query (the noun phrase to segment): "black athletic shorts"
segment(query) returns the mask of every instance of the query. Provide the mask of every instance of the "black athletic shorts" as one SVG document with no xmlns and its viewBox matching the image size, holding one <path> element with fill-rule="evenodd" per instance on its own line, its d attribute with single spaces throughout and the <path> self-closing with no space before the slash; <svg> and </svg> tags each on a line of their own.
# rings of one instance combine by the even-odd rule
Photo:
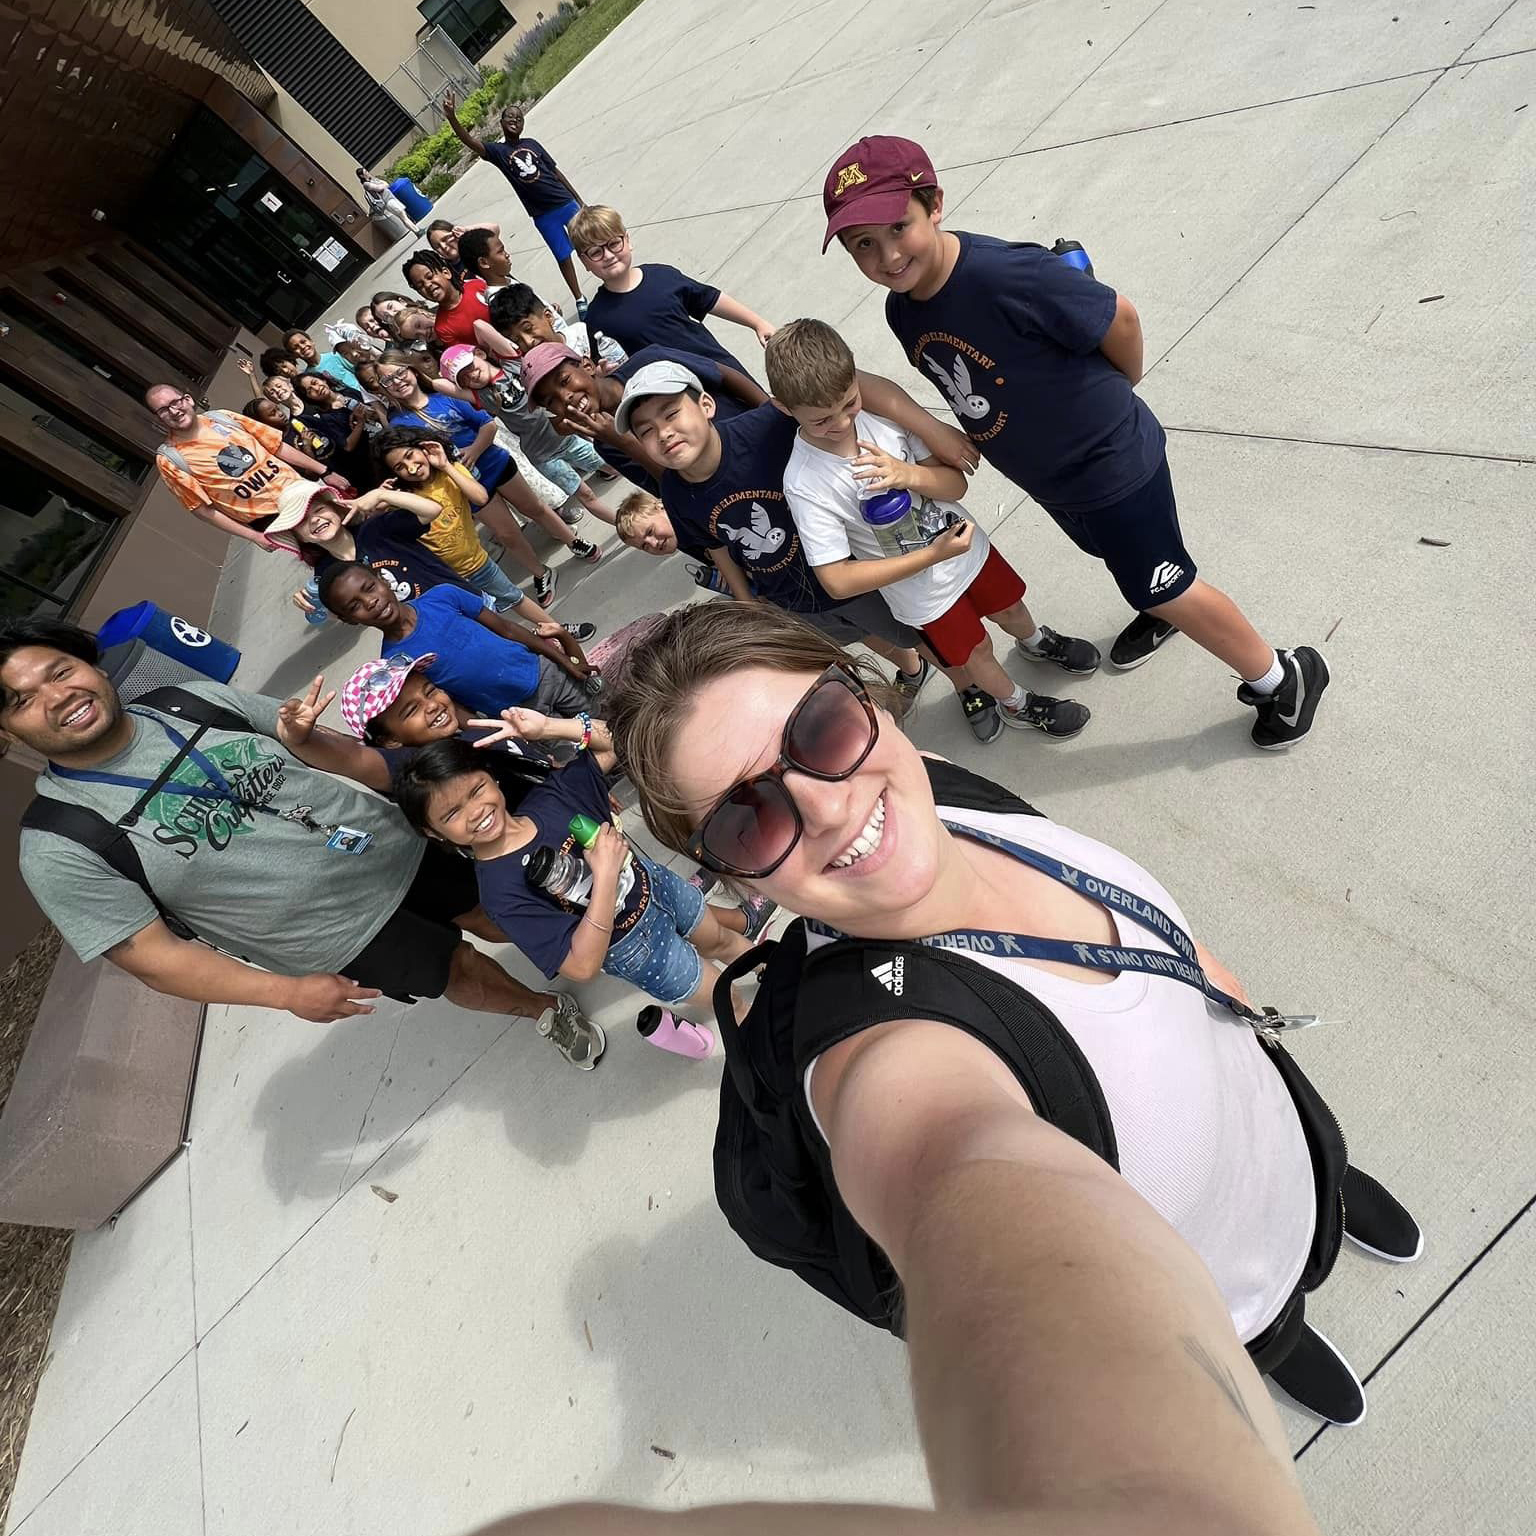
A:
<svg viewBox="0 0 1536 1536">
<path fill-rule="evenodd" d="M 1180 597 L 1194 581 L 1198 570 L 1183 543 L 1169 468 L 1165 458 L 1149 481 L 1119 501 L 1088 513 L 1046 511 L 1079 548 L 1103 561 L 1129 605 L 1141 612 Z"/>
<path fill-rule="evenodd" d="M 421 997 L 441 997 L 446 987 L 454 952 L 464 937 L 453 920 L 470 912 L 480 903 L 473 861 L 430 840 L 414 878 L 399 905 L 365 947 L 340 973 L 363 986 L 375 987 L 391 998 L 410 1003 Z"/>
</svg>

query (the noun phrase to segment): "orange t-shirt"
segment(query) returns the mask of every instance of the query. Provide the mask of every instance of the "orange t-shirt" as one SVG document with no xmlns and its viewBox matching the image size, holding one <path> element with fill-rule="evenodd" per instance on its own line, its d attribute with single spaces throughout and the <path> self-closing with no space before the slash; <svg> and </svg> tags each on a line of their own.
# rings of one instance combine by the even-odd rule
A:
<svg viewBox="0 0 1536 1536">
<path fill-rule="evenodd" d="M 218 410 L 198 416 L 196 436 L 162 444 L 155 463 L 164 482 L 189 511 L 207 505 L 247 525 L 276 514 L 279 492 L 298 472 L 277 455 L 283 441 L 281 431 L 234 412 Z"/>
</svg>

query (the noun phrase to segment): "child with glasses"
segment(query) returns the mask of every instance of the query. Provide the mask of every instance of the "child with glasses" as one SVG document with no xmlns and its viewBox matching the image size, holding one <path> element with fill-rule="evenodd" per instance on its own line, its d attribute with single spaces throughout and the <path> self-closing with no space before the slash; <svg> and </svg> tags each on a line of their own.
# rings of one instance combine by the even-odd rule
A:
<svg viewBox="0 0 1536 1536">
<path fill-rule="evenodd" d="M 752 330 L 763 345 L 773 333 L 774 325 L 713 285 L 688 277 L 673 266 L 660 263 L 635 264 L 631 242 L 620 215 L 611 207 L 599 205 L 582 208 L 569 224 L 569 236 L 585 267 L 604 285 L 588 304 L 585 318 L 589 326 L 614 339 L 631 355 L 649 344 L 678 347 L 745 373 L 742 363 L 724 348 L 701 321 L 710 314 Z"/>
</svg>

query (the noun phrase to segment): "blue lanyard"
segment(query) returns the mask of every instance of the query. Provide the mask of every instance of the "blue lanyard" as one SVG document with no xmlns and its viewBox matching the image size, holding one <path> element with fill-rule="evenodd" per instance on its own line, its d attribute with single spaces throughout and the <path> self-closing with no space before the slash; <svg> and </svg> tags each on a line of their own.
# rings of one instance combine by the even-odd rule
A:
<svg viewBox="0 0 1536 1536">
<path fill-rule="evenodd" d="M 118 774 L 71 769 L 50 763 L 50 771 L 58 777 L 84 782 L 101 783 L 148 792 L 165 794 L 207 800 L 223 800 L 247 810 L 266 814 L 302 826 L 309 831 L 335 831 L 336 827 L 323 825 L 314 819 L 308 805 L 282 811 L 238 795 L 214 761 L 159 716 L 129 707 L 128 713 L 158 724 L 177 749 L 177 757 L 185 756 L 199 769 L 207 782 L 201 786 L 184 783 L 164 776 L 153 780 Z M 140 806 L 136 805 L 129 819 L 136 820 Z"/>
<path fill-rule="evenodd" d="M 1313 1015 L 1283 1016 L 1272 1009 L 1256 1011 L 1213 983 L 1200 965 L 1195 943 L 1185 930 L 1155 904 L 1113 883 L 981 829 L 943 821 L 949 832 L 993 847 L 1093 900 L 1115 909 L 1171 945 L 1175 953 L 1118 945 L 1099 945 L 1043 938 L 1000 930 L 964 928 L 910 940 L 923 945 L 997 957 L 1050 961 L 1114 972 L 1131 971 L 1175 980 L 1198 990 L 1257 1031 L 1270 1035 L 1282 1030 L 1293 1031 L 1318 1022 Z M 813 919 L 807 919 L 807 928 L 826 937 L 841 938 L 843 934 Z"/>
</svg>

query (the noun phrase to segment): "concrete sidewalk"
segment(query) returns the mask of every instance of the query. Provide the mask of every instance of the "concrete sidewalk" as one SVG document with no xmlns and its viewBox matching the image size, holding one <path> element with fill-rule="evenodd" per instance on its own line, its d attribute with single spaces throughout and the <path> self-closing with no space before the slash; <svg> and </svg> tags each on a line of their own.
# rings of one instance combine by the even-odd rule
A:
<svg viewBox="0 0 1536 1536">
<path fill-rule="evenodd" d="M 1143 392 L 1166 424 L 1189 546 L 1277 642 L 1323 647 L 1336 677 L 1312 740 L 1288 757 L 1253 752 L 1230 677 L 1186 642 L 1129 676 L 1100 674 L 1072 690 L 1097 716 L 1078 741 L 972 743 L 937 686 L 916 710 L 914 737 L 1016 787 L 1056 818 L 1123 848 L 1157 872 L 1256 996 L 1346 1022 L 1302 1038 L 1296 1054 L 1334 1104 L 1359 1161 L 1410 1200 L 1428 1233 L 1425 1260 L 1402 1271 L 1346 1255 L 1310 1312 L 1368 1379 L 1370 1419 L 1344 1432 L 1288 1416 L 1304 1482 L 1325 1530 L 1386 1536 L 1529 1532 L 1533 1497 L 1536 1055 L 1523 1011 L 1536 986 L 1536 930 L 1529 911 L 1532 633 L 1536 0 L 1326 4 L 1039 0 L 650 0 L 535 109 L 529 124 L 587 198 L 614 202 L 630 219 L 638 254 L 710 279 L 776 322 L 813 313 L 839 325 L 861 358 L 938 408 L 884 329 L 880 297 L 837 250 L 819 257 L 819 183 L 834 154 L 862 132 L 898 131 L 925 141 L 940 169 L 951 225 L 1022 238 L 1076 237 L 1144 315 L 1150 368 Z M 747 1255 L 713 1207 L 709 1163 L 718 1070 L 647 1050 L 630 1027 L 635 1001 L 608 982 L 582 991 L 612 1034 L 607 1062 L 590 1078 L 570 1071 L 526 1028 L 427 1004 L 328 1029 L 253 1009 L 211 1009 L 189 1152 L 111 1229 L 77 1240 L 8 1526 L 32 1536 L 448 1535 L 506 1510 L 578 1495 L 680 1505 L 725 1497 L 925 1498 L 900 1349 Z M 322 669 L 335 680 L 367 652 L 348 630 L 306 634 L 286 601 L 294 570 L 240 546 L 227 567 L 214 627 L 245 647 L 240 685 L 285 694 Z M 983 469 L 970 505 L 1028 577 L 1040 618 L 1106 644 L 1126 617 L 1112 585 L 1015 489 Z M 682 569 L 613 549 L 599 568 L 562 571 L 561 612 L 609 627 L 692 594 Z M 499 218 L 519 275 L 562 300 L 556 269 L 497 173 L 477 166 L 442 203 L 456 219 Z M 357 288 L 397 287 L 400 251 Z M 750 336 L 719 332 L 755 364 Z"/>
</svg>

